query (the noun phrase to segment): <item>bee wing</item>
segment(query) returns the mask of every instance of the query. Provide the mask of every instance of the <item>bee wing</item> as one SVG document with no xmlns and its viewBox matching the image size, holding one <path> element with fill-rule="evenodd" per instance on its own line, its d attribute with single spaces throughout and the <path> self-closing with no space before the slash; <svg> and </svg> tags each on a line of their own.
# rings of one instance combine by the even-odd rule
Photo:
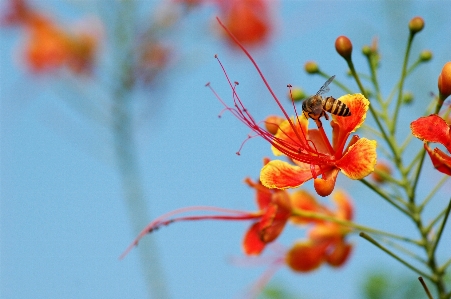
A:
<svg viewBox="0 0 451 299">
<path fill-rule="evenodd" d="M 333 76 L 328 79 L 316 94 L 317 95 L 321 95 L 328 92 L 331 89 L 327 86 L 334 80 L 335 76 L 334 74 Z"/>
</svg>

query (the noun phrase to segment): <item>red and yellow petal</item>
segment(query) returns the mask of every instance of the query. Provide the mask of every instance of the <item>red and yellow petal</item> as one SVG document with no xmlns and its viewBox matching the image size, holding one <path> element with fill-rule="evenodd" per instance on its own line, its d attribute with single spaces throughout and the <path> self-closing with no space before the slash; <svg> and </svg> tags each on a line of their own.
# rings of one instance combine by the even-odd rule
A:
<svg viewBox="0 0 451 299">
<path fill-rule="evenodd" d="M 244 251 L 246 255 L 258 255 L 262 252 L 266 245 L 260 238 L 260 223 L 258 222 L 252 225 L 246 233 L 244 237 L 243 244 L 243 251 Z"/>
<path fill-rule="evenodd" d="M 354 144 L 349 147 L 341 159 L 334 164 L 347 176 L 352 179 L 358 180 L 365 177 L 374 171 L 374 167 L 376 163 L 377 154 L 376 149 L 377 142 L 374 140 L 370 140 L 365 138 L 361 138 Z"/>
<path fill-rule="evenodd" d="M 301 242 L 297 242 L 287 253 L 285 259 L 286 264 L 293 270 L 297 272 L 308 272 L 314 270 L 319 267 L 324 260 L 325 256 L 325 252 L 327 248 L 327 244 L 317 244 L 311 241 L 303 241 Z"/>
<path fill-rule="evenodd" d="M 299 144 L 305 146 L 307 142 L 306 142 L 308 131 L 308 119 L 302 116 L 299 116 L 297 122 L 294 117 L 290 117 L 291 123 L 287 120 L 283 121 L 279 126 L 278 130 L 274 137 L 281 142 L 276 142 L 279 143 L 292 144 L 294 148 L 299 147 Z M 279 156 L 284 154 L 272 145 L 272 150 L 274 155 Z"/>
<path fill-rule="evenodd" d="M 425 142 L 424 146 L 428 153 L 434 166 L 438 171 L 451 176 L 451 156 L 446 154 L 442 151 L 440 149 L 436 148 L 433 150 L 427 146 Z"/>
<path fill-rule="evenodd" d="M 433 114 L 426 117 L 421 117 L 411 123 L 410 127 L 414 136 L 424 141 L 430 142 L 441 143 L 451 152 L 451 126 L 447 124 L 445 120 L 436 114 Z"/>
<path fill-rule="evenodd" d="M 268 188 L 275 189 L 279 189 L 294 188 L 298 187 L 304 183 L 312 178 L 312 175 L 310 167 L 305 167 L 295 166 L 283 161 L 277 160 L 272 160 L 267 164 L 263 167 L 260 173 L 260 180 L 264 186 Z"/>
<path fill-rule="evenodd" d="M 365 98 L 362 94 L 348 94 L 337 99 L 343 103 L 351 110 L 351 115 L 344 117 L 340 116 L 332 115 L 333 121 L 337 123 L 342 131 L 349 133 L 353 132 L 361 126 L 364 121 L 366 117 L 366 113 L 368 109 L 370 104 L 369 100 Z"/>
</svg>

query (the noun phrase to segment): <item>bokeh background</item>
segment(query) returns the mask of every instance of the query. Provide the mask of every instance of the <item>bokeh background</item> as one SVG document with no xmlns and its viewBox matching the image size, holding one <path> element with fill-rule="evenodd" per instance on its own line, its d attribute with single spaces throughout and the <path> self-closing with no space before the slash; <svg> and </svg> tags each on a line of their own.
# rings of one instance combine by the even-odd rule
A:
<svg viewBox="0 0 451 299">
<path fill-rule="evenodd" d="M 147 298 L 147 293 L 137 250 L 133 250 L 123 261 L 117 259 L 135 236 L 131 227 L 116 162 L 111 131 L 90 116 L 90 101 L 106 102 L 115 82 L 107 79 L 121 68 L 114 68 L 113 53 L 108 37 L 121 15 L 110 1 L 61 1 L 40 0 L 29 2 L 64 24 L 69 24 L 87 15 L 98 16 L 105 27 L 105 39 L 100 49 L 95 79 L 88 78 L 78 79 L 69 74 L 32 74 L 20 60 L 20 29 L 0 28 L 1 165 L 1 197 L 0 298 Z M 239 51 L 229 46 L 212 27 L 217 10 L 213 5 L 189 12 L 167 40 L 175 51 L 170 64 L 149 84 L 132 92 L 133 137 L 136 142 L 136 155 L 150 219 L 179 207 L 206 205 L 254 211 L 254 192 L 242 182 L 245 177 L 258 178 L 263 156 L 272 157 L 269 145 L 259 138 L 247 142 L 239 157 L 235 154 L 250 131 L 230 114 L 217 117 L 223 107 L 204 85 L 209 81 L 225 101 L 231 102 L 231 91 L 214 56 L 218 54 L 232 79 L 240 82 L 238 92 L 256 119 L 280 113 L 248 59 Z M 434 56 L 431 62 L 423 65 L 408 79 L 406 88 L 415 94 L 415 102 L 401 115 L 399 137 L 408 136 L 410 122 L 420 116 L 431 99 L 430 92 L 437 92 L 437 77 L 443 64 L 451 59 L 451 8 L 448 1 L 278 1 L 272 3 L 274 27 L 269 42 L 251 51 L 275 92 L 289 108 L 286 85 L 302 86 L 309 94 L 314 94 L 326 80 L 305 74 L 303 66 L 307 60 L 316 60 L 322 70 L 338 78 L 357 92 L 357 86 L 346 74 L 346 63 L 335 53 L 334 42 L 338 35 L 347 35 L 354 44 L 353 57 L 358 70 L 365 73 L 369 70 L 359 49 L 377 37 L 382 57 L 380 76 L 382 91 L 387 95 L 399 77 L 408 34 L 407 21 L 419 14 L 427 24 L 414 43 L 411 61 L 415 60 L 420 50 L 430 49 Z M 267 268 L 263 258 L 257 263 L 244 258 L 241 251 L 241 240 L 249 223 L 205 221 L 173 224 L 153 234 L 163 272 L 155 278 L 166 283 L 171 298 L 240 298 Z M 357 236 L 351 236 L 356 249 L 344 267 L 337 269 L 323 267 L 313 273 L 300 275 L 282 267 L 269 283 L 284 289 L 296 298 L 363 298 L 362 286 L 370 274 L 381 272 L 395 282 L 416 282 L 418 276 Z M 337 186 L 346 190 L 354 200 L 357 223 L 415 237 L 412 224 L 360 183 L 339 175 Z M 138 1 L 136 14 L 127 21 L 144 27 L 159 1 Z M 421 183 L 420 194 L 441 177 L 427 161 Z M 301 230 L 289 229 L 280 237 L 280 243 L 288 247 L 304 234 Z M 444 232 L 438 255 L 443 261 L 450 254 L 450 230 Z M 446 185 L 435 200 L 442 206 L 449 197 L 451 186 Z M 340 96 L 343 92 L 331 85 L 330 95 Z M 313 191 L 311 183 L 304 187 Z"/>
</svg>

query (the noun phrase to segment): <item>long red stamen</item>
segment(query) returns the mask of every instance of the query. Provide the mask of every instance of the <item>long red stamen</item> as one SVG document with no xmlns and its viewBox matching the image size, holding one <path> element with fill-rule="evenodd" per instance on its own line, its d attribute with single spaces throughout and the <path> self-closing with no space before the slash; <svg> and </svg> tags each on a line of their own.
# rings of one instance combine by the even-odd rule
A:
<svg viewBox="0 0 451 299">
<path fill-rule="evenodd" d="M 173 211 L 167 213 L 157 218 L 148 224 L 138 235 L 135 239 L 126 249 L 120 256 L 119 259 L 123 259 L 134 247 L 138 245 L 139 241 L 147 234 L 161 227 L 169 224 L 175 222 L 182 221 L 205 220 L 249 220 L 257 218 L 261 216 L 259 213 L 252 213 L 244 211 L 208 206 L 194 206 L 192 207 L 188 207 L 177 209 Z M 193 211 L 210 211 L 229 214 L 233 215 L 215 215 L 193 216 L 188 216 L 169 219 L 175 215 Z"/>
<path fill-rule="evenodd" d="M 295 160 L 306 163 L 319 165 L 318 164 L 325 164 L 331 158 L 326 155 L 319 153 L 316 151 L 312 152 L 309 146 L 306 146 L 301 139 L 301 144 L 294 140 L 291 142 L 278 138 L 273 135 L 259 126 L 242 102 L 236 91 L 236 83 L 233 84 L 217 55 L 214 55 L 220 65 L 232 90 L 235 108 L 229 107 L 216 92 L 208 82 L 206 85 L 213 93 L 218 100 L 222 103 L 225 108 L 221 113 L 225 111 L 230 111 L 233 115 L 276 148 L 285 155 Z M 297 136 L 299 137 L 297 130 L 295 130 Z M 310 155 L 314 152 L 314 156 Z M 291 119 L 290 122 L 292 124 Z"/>
<path fill-rule="evenodd" d="M 221 26 L 233 40 L 242 50 L 245 54 L 250 60 L 256 69 L 263 81 L 268 90 L 276 102 L 295 132 L 300 142 L 303 143 L 303 141 L 298 134 L 294 128 L 294 124 L 292 122 L 290 118 L 270 86 L 260 69 L 255 61 L 248 51 L 242 45 L 237 39 L 227 28 L 220 20 L 217 16 L 216 18 L 218 22 Z"/>
</svg>

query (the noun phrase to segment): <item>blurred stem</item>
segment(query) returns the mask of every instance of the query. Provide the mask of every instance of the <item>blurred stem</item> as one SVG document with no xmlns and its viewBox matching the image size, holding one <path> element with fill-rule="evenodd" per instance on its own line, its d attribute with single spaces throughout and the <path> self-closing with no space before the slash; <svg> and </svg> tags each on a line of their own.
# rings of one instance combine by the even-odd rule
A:
<svg viewBox="0 0 451 299">
<path fill-rule="evenodd" d="M 425 291 L 429 299 L 433 299 L 432 295 L 429 290 L 425 282 L 421 276 L 418 278 L 423 287 L 423 288 Z"/>
<path fill-rule="evenodd" d="M 394 144 L 394 140 L 388 136 L 386 131 L 384 127 L 381 123 L 377 114 L 372 105 L 370 103 L 369 108 L 369 109 L 379 129 L 382 134 L 384 139 L 388 144 L 392 152 L 395 159 L 395 163 L 399 166 L 401 159 L 396 149 Z M 361 82 L 351 59 L 346 59 L 346 61 L 351 72 L 362 94 L 367 98 L 368 98 L 368 96 Z"/>
<path fill-rule="evenodd" d="M 389 250 L 385 247 L 380 244 L 367 234 L 363 232 L 358 235 L 367 240 L 397 260 L 406 266 L 420 275 L 424 277 L 426 277 L 432 281 L 434 281 L 432 277 L 424 272 L 418 269 Z"/>
<path fill-rule="evenodd" d="M 317 219 L 332 222 L 359 230 L 364 231 L 399 240 L 417 245 L 422 246 L 421 241 L 414 240 L 406 237 L 379 230 L 374 229 L 366 226 L 360 225 L 354 222 L 319 213 L 312 212 L 299 209 L 293 208 L 292 212 L 292 216 L 296 216 L 301 217 Z"/>
<path fill-rule="evenodd" d="M 432 198 L 435 194 L 444 184 L 449 178 L 449 176 L 444 176 L 431 191 L 426 197 L 421 204 L 420 206 L 419 204 L 419 210 L 422 211 L 427 204 Z"/>
<path fill-rule="evenodd" d="M 364 179 L 358 180 L 363 183 L 368 187 L 379 195 L 399 210 L 405 214 L 410 218 L 411 218 L 411 216 L 410 212 L 406 210 L 393 201 L 383 190 L 367 181 Z"/>
<path fill-rule="evenodd" d="M 443 220 L 437 233 L 437 235 L 433 244 L 433 246 L 431 249 L 431 255 L 434 255 L 438 244 L 441 238 L 443 230 L 445 226 L 449 215 L 451 210 L 451 200 L 450 198 L 448 205 L 447 210 L 446 208 L 445 216 Z"/>
<path fill-rule="evenodd" d="M 132 228 L 134 238 L 151 219 L 148 206 L 143 189 L 136 152 L 136 146 L 134 141 L 131 100 L 133 84 L 133 55 L 135 30 L 133 21 L 136 16 L 135 5 L 133 1 L 122 0 L 118 5 L 116 26 L 113 35 L 117 66 L 119 70 L 116 87 L 113 95 L 114 103 L 113 115 L 114 123 L 113 130 L 118 166 L 121 176 L 125 202 Z M 161 299 L 169 298 L 168 291 L 165 285 L 164 277 L 155 240 L 152 235 L 142 242 L 138 248 L 141 268 L 149 297 Z"/>
<path fill-rule="evenodd" d="M 402 99 L 403 87 L 407 72 L 408 59 L 409 57 L 410 52 L 413 39 L 415 34 L 411 32 L 410 32 L 404 58 L 401 75 L 400 83 L 398 91 L 398 97 L 395 108 L 392 125 L 390 128 L 390 132 L 393 136 L 395 134 L 396 126 L 400 107 L 402 103 Z"/>
</svg>

